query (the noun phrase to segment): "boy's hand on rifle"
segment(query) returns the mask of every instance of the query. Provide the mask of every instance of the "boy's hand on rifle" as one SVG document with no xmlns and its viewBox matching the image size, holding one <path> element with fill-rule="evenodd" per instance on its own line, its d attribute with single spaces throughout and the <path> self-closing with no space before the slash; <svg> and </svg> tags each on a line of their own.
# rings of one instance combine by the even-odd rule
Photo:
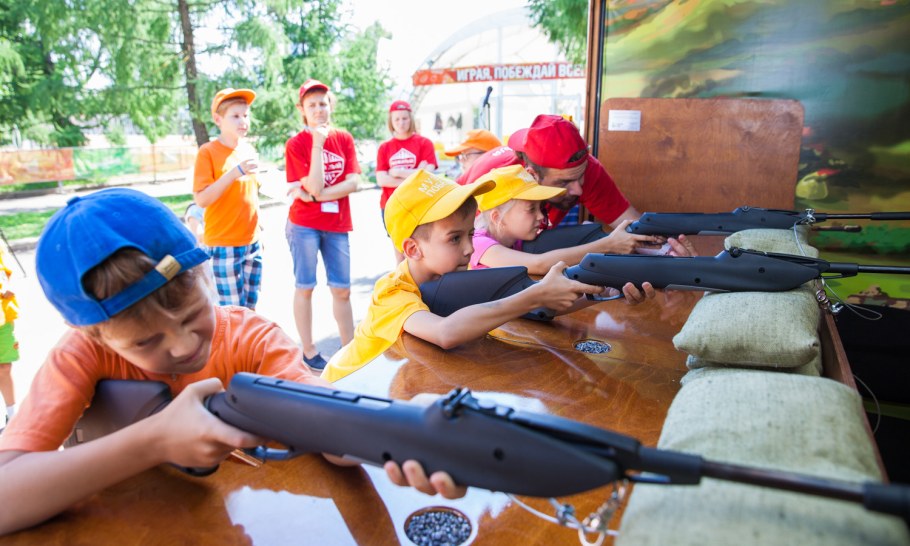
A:
<svg viewBox="0 0 910 546">
<path fill-rule="evenodd" d="M 205 398 L 225 390 L 218 378 L 210 378 L 189 385 L 163 410 L 145 420 L 152 429 L 149 447 L 158 451 L 160 462 L 167 462 L 186 467 L 208 468 L 218 465 L 236 448 L 257 446 L 264 444 L 265 440 L 226 424 L 209 412 L 203 404 Z"/>
<path fill-rule="evenodd" d="M 648 281 L 643 283 L 640 290 L 632 283 L 628 281 L 623 287 L 621 292 L 623 295 L 627 304 L 632 305 L 637 305 L 655 297 L 656 291 Z M 613 288 L 607 288 L 606 295 L 611 296 L 618 295 L 620 291 Z"/>
<path fill-rule="evenodd" d="M 638 247 L 653 247 L 662 245 L 665 242 L 663 237 L 651 235 L 643 235 L 628 233 L 625 229 L 633 222 L 630 220 L 624 220 L 606 237 L 599 240 L 602 241 L 602 246 L 601 251 L 605 253 L 622 254 L 633 254 Z"/>
<path fill-rule="evenodd" d="M 571 308 L 579 298 L 586 294 L 602 295 L 606 288 L 585 284 L 568 278 L 563 274 L 567 266 L 565 262 L 560 261 L 552 266 L 544 278 L 528 290 L 534 290 L 535 305 L 548 308 L 560 313 Z"/>
<path fill-rule="evenodd" d="M 448 473 L 439 471 L 428 477 L 420 463 L 413 460 L 408 460 L 401 467 L 393 461 L 385 463 L 384 468 L 390 480 L 398 486 L 409 486 L 429 495 L 439 494 L 448 499 L 455 499 L 463 497 L 467 491 L 466 487 L 456 485 Z"/>
</svg>

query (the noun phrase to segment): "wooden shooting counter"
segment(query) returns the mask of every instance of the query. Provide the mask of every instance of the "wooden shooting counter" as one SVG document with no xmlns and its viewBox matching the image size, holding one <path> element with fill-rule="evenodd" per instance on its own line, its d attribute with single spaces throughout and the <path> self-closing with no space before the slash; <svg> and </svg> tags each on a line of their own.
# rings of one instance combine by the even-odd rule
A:
<svg viewBox="0 0 910 546">
<path fill-rule="evenodd" d="M 404 528 L 409 515 L 429 506 L 452 507 L 468 517 L 472 526 L 471 544 L 578 544 L 577 532 L 543 520 L 524 510 L 504 494 L 472 489 L 464 499 L 450 501 L 392 485 L 381 469 L 366 467 L 338 468 L 314 454 L 283 462 L 269 462 L 258 468 L 229 460 L 210 477 L 194 478 L 166 466 L 147 471 L 93 496 L 67 512 L 35 528 L 0 539 L 4 545 L 107 544 L 360 544 L 365 545 L 410 544 Z M 407 334 L 377 360 L 336 384 L 341 389 L 404 400 L 423 392 L 443 394 L 458 386 L 470 387 L 476 395 L 516 408 L 562 416 L 633 436 L 649 447 L 656 445 L 668 408 L 685 373 L 685 355 L 675 350 L 671 342 L 702 293 L 662 292 L 652 301 L 633 307 L 620 301 L 606 302 L 547 323 L 516 319 L 486 337 L 448 352 Z M 835 330 L 823 324 L 827 376 L 851 377 Z M 574 504 L 580 520 L 604 503 L 611 489 L 605 487 L 559 501 Z M 609 344 L 611 351 L 592 355 L 576 350 L 575 343 L 587 339 Z M 555 512 L 545 499 L 524 498 L 525 502 L 550 515 Z M 611 526 L 618 526 L 619 513 Z"/>
</svg>

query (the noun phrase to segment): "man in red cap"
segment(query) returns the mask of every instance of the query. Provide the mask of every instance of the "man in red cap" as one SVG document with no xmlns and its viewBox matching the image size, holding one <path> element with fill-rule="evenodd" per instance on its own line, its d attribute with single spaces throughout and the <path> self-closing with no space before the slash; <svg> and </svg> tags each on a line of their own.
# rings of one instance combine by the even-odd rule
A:
<svg viewBox="0 0 910 546">
<path fill-rule="evenodd" d="M 517 131 L 508 139 L 508 146 L 501 146 L 483 154 L 465 174 L 463 183 L 471 183 L 495 168 L 521 163 L 541 185 L 566 188 L 567 192 L 547 202 L 548 228 L 559 224 L 571 208 L 577 204 L 583 205 L 600 221 L 616 229 L 623 221 L 634 221 L 641 215 L 629 202 L 597 159 L 588 152 L 588 147 L 575 125 L 560 116 L 552 115 L 538 115 L 529 128 Z M 652 237 L 628 234 L 630 250 L 638 246 L 651 246 L 659 241 Z"/>
</svg>

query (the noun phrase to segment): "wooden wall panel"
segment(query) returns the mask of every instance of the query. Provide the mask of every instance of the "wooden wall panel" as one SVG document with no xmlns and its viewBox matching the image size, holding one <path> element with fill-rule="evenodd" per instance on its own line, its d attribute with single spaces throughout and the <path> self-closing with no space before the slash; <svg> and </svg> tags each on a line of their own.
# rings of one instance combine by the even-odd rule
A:
<svg viewBox="0 0 910 546">
<path fill-rule="evenodd" d="M 724 212 L 743 205 L 772 208 L 793 209 L 803 120 L 803 106 L 796 100 L 611 98 L 604 102 L 601 109 L 597 156 L 635 207 L 641 212 Z M 611 110 L 641 111 L 640 131 L 608 131 Z"/>
</svg>

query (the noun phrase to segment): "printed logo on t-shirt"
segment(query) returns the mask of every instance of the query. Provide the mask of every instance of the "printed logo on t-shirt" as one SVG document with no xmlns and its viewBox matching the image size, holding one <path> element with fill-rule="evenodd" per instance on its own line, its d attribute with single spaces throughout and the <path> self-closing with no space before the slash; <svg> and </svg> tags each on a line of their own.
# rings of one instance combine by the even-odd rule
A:
<svg viewBox="0 0 910 546">
<path fill-rule="evenodd" d="M 344 171 L 345 161 L 344 157 L 327 150 L 323 149 L 324 180 L 327 187 L 334 184 Z"/>
<path fill-rule="evenodd" d="M 401 149 L 389 158 L 389 164 L 390 168 L 399 168 L 408 169 L 416 167 L 417 163 L 417 156 L 409 150 L 404 148 Z"/>
</svg>

